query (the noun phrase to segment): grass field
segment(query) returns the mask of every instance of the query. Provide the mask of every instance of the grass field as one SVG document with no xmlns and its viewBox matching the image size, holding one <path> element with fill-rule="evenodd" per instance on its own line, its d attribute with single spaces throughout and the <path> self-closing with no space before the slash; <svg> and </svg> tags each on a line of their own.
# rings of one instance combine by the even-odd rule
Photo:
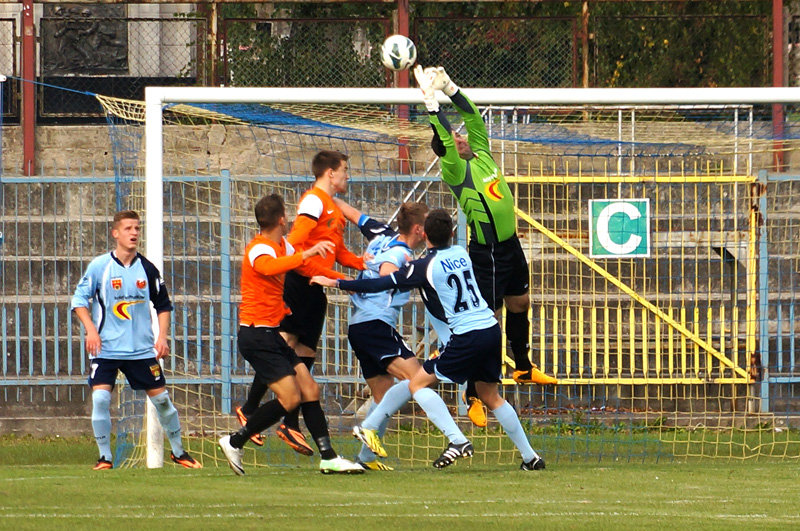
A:
<svg viewBox="0 0 800 531">
<path fill-rule="evenodd" d="M 97 456 L 92 439 L 52 440 L 0 438 L 0 529 L 142 528 L 156 526 L 173 529 L 274 528 L 311 529 L 431 528 L 478 529 L 519 529 L 524 528 L 611 529 L 716 528 L 785 529 L 800 525 L 800 470 L 796 461 L 715 461 L 640 463 L 549 463 L 547 470 L 534 473 L 520 471 L 513 465 L 458 465 L 442 471 L 427 467 L 400 467 L 394 472 L 375 472 L 357 476 L 324 476 L 315 469 L 316 460 L 297 467 L 250 468 L 246 477 L 235 476 L 227 467 L 186 470 L 168 463 L 163 469 L 118 469 L 96 473 L 90 469 Z"/>
</svg>

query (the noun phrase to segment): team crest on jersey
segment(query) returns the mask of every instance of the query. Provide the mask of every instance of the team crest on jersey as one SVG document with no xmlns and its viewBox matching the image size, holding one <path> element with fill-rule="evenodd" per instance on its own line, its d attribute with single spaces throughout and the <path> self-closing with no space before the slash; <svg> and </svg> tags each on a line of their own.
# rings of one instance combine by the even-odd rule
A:
<svg viewBox="0 0 800 531">
<path fill-rule="evenodd" d="M 144 279 L 137 279 L 136 282 L 136 286 L 138 289 L 142 289 L 146 287 L 146 280 Z"/>
<path fill-rule="evenodd" d="M 120 319 L 127 320 L 131 320 L 131 316 L 129 310 L 130 306 L 144 302 L 143 300 L 137 300 L 135 301 L 120 301 L 114 304 L 112 308 L 113 314 Z"/>
<path fill-rule="evenodd" d="M 116 277 L 118 278 L 112 278 L 111 281 L 111 285 L 114 290 L 120 290 L 122 287 L 122 278 Z"/>
<path fill-rule="evenodd" d="M 157 380 L 161 378 L 161 368 L 159 364 L 154 364 L 156 365 L 151 365 L 149 368 L 154 378 Z"/>
<path fill-rule="evenodd" d="M 485 186 L 484 191 L 485 195 L 491 199 L 495 201 L 501 201 L 504 197 L 498 189 L 501 181 L 497 178 L 491 181 Z"/>
</svg>

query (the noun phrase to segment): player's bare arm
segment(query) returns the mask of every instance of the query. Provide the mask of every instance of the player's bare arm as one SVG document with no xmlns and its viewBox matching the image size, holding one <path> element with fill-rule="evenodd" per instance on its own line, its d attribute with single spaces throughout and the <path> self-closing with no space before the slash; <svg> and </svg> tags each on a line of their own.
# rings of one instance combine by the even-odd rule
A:
<svg viewBox="0 0 800 531">
<path fill-rule="evenodd" d="M 88 308 L 82 307 L 77 307 L 73 310 L 83 325 L 86 333 L 85 342 L 86 350 L 90 356 L 96 356 L 100 353 L 101 347 L 101 340 L 98 332 L 91 318 Z"/>
<path fill-rule="evenodd" d="M 325 257 L 329 253 L 333 253 L 335 250 L 335 244 L 330 241 L 322 241 L 317 243 L 302 253 L 303 259 L 305 260 L 313 256 L 318 255 Z"/>
<path fill-rule="evenodd" d="M 167 311 L 158 313 L 159 332 L 154 345 L 156 352 L 156 359 L 162 359 L 168 357 L 170 353 L 169 341 L 167 335 L 170 325 L 170 320 L 171 312 Z"/>
</svg>

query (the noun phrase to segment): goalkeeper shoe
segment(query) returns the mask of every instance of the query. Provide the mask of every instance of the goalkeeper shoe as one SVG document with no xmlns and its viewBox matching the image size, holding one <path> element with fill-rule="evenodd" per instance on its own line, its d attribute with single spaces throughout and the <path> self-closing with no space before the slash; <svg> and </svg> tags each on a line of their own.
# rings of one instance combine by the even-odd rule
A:
<svg viewBox="0 0 800 531">
<path fill-rule="evenodd" d="M 364 470 L 381 471 L 392 471 L 395 469 L 387 465 L 381 461 L 376 459 L 372 461 L 364 461 L 358 460 L 357 462 Z"/>
<path fill-rule="evenodd" d="M 364 473 L 364 468 L 360 465 L 340 456 L 338 456 L 332 459 L 322 459 L 320 462 L 320 471 L 324 474 L 359 474 Z"/>
<path fill-rule="evenodd" d="M 233 447 L 230 443 L 230 435 L 227 435 L 219 439 L 219 445 L 228 462 L 230 467 L 234 472 L 236 474 L 241 476 L 246 475 L 242 465 L 242 456 L 243 452 L 242 449 Z"/>
<path fill-rule="evenodd" d="M 353 429 L 353 435 L 371 450 L 375 454 L 380 457 L 387 457 L 387 453 L 381 442 L 380 438 L 375 430 L 366 429 L 356 425 Z"/>
<path fill-rule="evenodd" d="M 203 465 L 190 456 L 185 450 L 181 456 L 177 457 L 171 451 L 170 456 L 172 461 L 186 468 L 195 469 L 199 469 L 203 468 Z"/>
<path fill-rule="evenodd" d="M 541 470 L 545 469 L 545 461 L 538 455 L 530 461 L 526 462 L 522 462 L 520 469 L 526 471 Z"/>
<path fill-rule="evenodd" d="M 463 393 L 462 398 L 465 403 L 469 404 L 467 412 L 468 416 L 474 425 L 478 427 L 486 427 L 488 423 L 486 409 L 482 401 L 474 396 L 467 397 L 466 393 Z"/>
<path fill-rule="evenodd" d="M 235 411 L 238 420 L 241 426 L 245 426 L 248 420 L 247 416 L 242 412 L 242 407 L 236 407 Z M 250 436 L 250 441 L 259 446 L 263 446 L 264 442 L 263 437 L 257 433 Z"/>
<path fill-rule="evenodd" d="M 281 424 L 276 430 L 277 435 L 294 450 L 299 453 L 308 456 L 314 455 L 313 449 L 308 444 L 305 439 L 305 437 L 301 432 L 288 427 L 284 424 Z"/>
<path fill-rule="evenodd" d="M 107 460 L 103 457 L 100 457 L 97 462 L 93 467 L 93 470 L 107 470 L 113 468 L 113 464 L 111 461 Z"/>
<path fill-rule="evenodd" d="M 470 457 L 475 453 L 472 445 L 468 440 L 466 443 L 458 444 L 450 443 L 440 456 L 433 463 L 433 467 L 440 469 L 444 468 L 454 463 L 458 459 L 466 457 Z"/>
<path fill-rule="evenodd" d="M 516 383 L 532 383 L 542 385 L 553 385 L 558 383 L 557 379 L 547 375 L 535 366 L 526 371 L 514 371 L 512 377 Z"/>
</svg>

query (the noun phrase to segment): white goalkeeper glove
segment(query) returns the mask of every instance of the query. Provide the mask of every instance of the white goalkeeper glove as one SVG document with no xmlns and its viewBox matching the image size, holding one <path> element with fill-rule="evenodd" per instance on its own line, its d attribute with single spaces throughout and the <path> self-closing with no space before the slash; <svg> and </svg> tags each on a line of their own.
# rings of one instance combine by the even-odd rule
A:
<svg viewBox="0 0 800 531">
<path fill-rule="evenodd" d="M 436 98 L 434 84 L 437 74 L 436 69 L 431 67 L 424 69 L 421 65 L 417 65 L 414 69 L 414 75 L 423 94 L 423 101 L 428 111 L 432 113 L 438 112 L 439 108 L 439 104 Z"/>
<path fill-rule="evenodd" d="M 443 67 L 440 66 L 435 68 L 436 75 L 433 84 L 434 89 L 443 91 L 448 97 L 452 97 L 459 89 L 457 85 L 453 83 Z"/>
</svg>

